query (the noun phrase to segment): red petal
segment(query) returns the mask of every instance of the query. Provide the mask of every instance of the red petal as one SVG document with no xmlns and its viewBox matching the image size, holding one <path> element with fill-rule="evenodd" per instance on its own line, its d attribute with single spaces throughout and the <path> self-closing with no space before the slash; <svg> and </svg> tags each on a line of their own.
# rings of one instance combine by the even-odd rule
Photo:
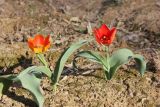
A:
<svg viewBox="0 0 160 107">
<path fill-rule="evenodd" d="M 45 52 L 50 46 L 50 35 L 48 35 L 45 39 L 44 47 L 43 48 L 43 52 Z"/>
<path fill-rule="evenodd" d="M 117 29 L 113 27 L 110 32 L 110 39 L 111 43 L 112 43 L 115 37 L 117 30 Z"/>
<path fill-rule="evenodd" d="M 44 36 L 39 34 L 35 36 L 33 42 L 35 47 L 44 46 L 45 40 Z"/>
<path fill-rule="evenodd" d="M 30 38 L 28 40 L 28 45 L 31 50 L 34 50 L 33 40 L 34 39 Z"/>
<path fill-rule="evenodd" d="M 101 36 L 105 35 L 109 35 L 108 34 L 110 31 L 108 27 L 104 24 L 99 28 L 99 31 L 101 35 Z"/>
<path fill-rule="evenodd" d="M 94 32 L 96 40 L 100 45 L 101 43 L 100 36 L 101 36 L 98 29 L 95 29 Z"/>
<path fill-rule="evenodd" d="M 48 35 L 45 39 L 44 47 L 45 46 L 46 46 L 50 44 L 50 35 Z"/>
</svg>

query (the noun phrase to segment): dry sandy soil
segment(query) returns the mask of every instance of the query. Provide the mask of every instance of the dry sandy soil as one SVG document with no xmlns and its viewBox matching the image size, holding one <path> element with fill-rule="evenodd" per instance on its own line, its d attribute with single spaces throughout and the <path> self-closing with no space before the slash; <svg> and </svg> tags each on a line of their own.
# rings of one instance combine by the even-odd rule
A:
<svg viewBox="0 0 160 107">
<path fill-rule="evenodd" d="M 17 73 L 29 66 L 34 64 L 38 64 L 34 54 L 29 49 L 26 42 L 29 36 L 33 36 L 38 33 L 45 34 L 43 35 L 51 34 L 52 40 L 52 46 L 46 54 L 47 59 L 50 63 L 50 68 L 54 70 L 55 63 L 63 49 L 70 45 L 73 42 L 90 37 L 87 27 L 89 21 L 93 28 L 98 27 L 101 23 L 105 23 L 108 25 L 117 27 L 118 31 L 116 39 L 112 46 L 112 50 L 124 47 L 129 48 L 136 53 L 140 53 L 144 55 L 147 62 L 147 70 L 144 77 L 140 77 L 137 71 L 131 67 L 127 66 L 123 66 L 110 81 L 105 81 L 102 69 L 98 69 L 97 65 L 89 62 L 81 58 L 79 66 L 82 69 L 74 72 L 70 65 L 70 60 L 66 65 L 66 69 L 64 69 L 64 73 L 61 80 L 56 93 L 52 93 L 50 85 L 50 81 L 44 77 L 42 83 L 42 87 L 44 91 L 45 99 L 44 107 L 160 107 L 160 0 L 0 0 L 0 75 L 11 73 Z M 10 89 L 0 98 L 0 107 L 36 107 L 29 92 L 20 87 L 15 85 L 10 87 Z M 100 50 L 99 47 L 94 46 L 94 50 Z"/>
</svg>

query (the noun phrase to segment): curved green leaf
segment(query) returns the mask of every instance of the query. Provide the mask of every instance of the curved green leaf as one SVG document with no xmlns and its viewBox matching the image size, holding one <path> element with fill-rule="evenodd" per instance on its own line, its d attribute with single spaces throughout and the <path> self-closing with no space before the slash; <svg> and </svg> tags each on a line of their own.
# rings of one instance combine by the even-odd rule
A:
<svg viewBox="0 0 160 107">
<path fill-rule="evenodd" d="M 114 52 L 112 56 L 110 57 L 109 62 L 110 66 L 109 77 L 107 73 L 106 75 L 107 79 L 110 80 L 111 79 L 113 75 L 120 66 L 128 62 L 131 57 L 132 59 L 133 54 L 131 50 L 127 49 L 123 48 L 125 49 L 120 49 Z"/>
<path fill-rule="evenodd" d="M 83 57 L 88 59 L 94 62 L 96 62 L 103 65 L 103 68 L 108 69 L 107 60 L 107 58 L 103 56 L 101 56 L 98 52 L 90 51 L 82 51 L 78 53 L 74 59 L 75 60 L 78 56 L 79 57 Z M 75 67 L 76 69 L 76 66 L 75 61 L 73 63 L 74 68 Z"/>
<path fill-rule="evenodd" d="M 15 80 L 17 76 L 17 74 L 10 74 L 6 75 L 0 75 L 0 79 L 3 78 L 4 79 L 11 80 L 15 81 Z"/>
<path fill-rule="evenodd" d="M 75 43 L 65 50 L 61 55 L 56 64 L 54 72 L 51 78 L 52 78 L 53 86 L 55 89 L 56 87 L 56 85 L 59 80 L 61 74 L 63 70 L 65 63 L 73 52 L 81 47 L 87 43 L 89 42 L 86 40 L 81 40 L 83 41 L 79 41 L 78 43 Z"/>
<path fill-rule="evenodd" d="M 15 80 L 17 75 L 10 74 L 8 75 L 1 75 L 0 78 L 0 96 L 7 90 L 8 90 L 10 86 Z"/>
<path fill-rule="evenodd" d="M 144 57 L 142 55 L 136 54 L 132 57 L 135 59 L 135 60 L 138 66 L 138 69 L 141 75 L 142 76 L 143 76 L 145 71 L 146 71 L 146 62 L 144 61 Z"/>
<path fill-rule="evenodd" d="M 37 74 L 38 75 L 42 73 L 46 75 L 50 78 L 52 74 L 49 68 L 45 66 L 31 66 L 33 67 L 29 67 L 20 73 L 19 75 L 25 75 L 27 73 L 34 73 L 36 75 Z"/>
<path fill-rule="evenodd" d="M 44 98 L 40 90 L 41 73 L 43 73 L 49 77 L 51 77 L 51 72 L 49 68 L 45 66 L 34 66 L 30 67 L 21 72 L 18 76 L 16 75 L 11 74 L 9 75 L 4 75 L 0 76 L 0 95 L 6 90 L 7 90 L 12 83 L 13 82 L 21 82 L 22 86 L 26 89 L 30 91 L 34 97 L 36 102 L 39 107 L 43 107 L 44 99 Z M 39 77 L 40 75 L 40 79 Z"/>
<path fill-rule="evenodd" d="M 51 78 L 52 73 L 48 67 L 46 66 L 38 66 L 33 69 L 31 70 L 30 71 L 35 74 L 40 72 L 41 73 L 45 74 L 46 75 L 50 78 Z"/>
<path fill-rule="evenodd" d="M 34 74 L 30 73 L 27 73 L 23 75 L 19 75 L 18 77 L 23 87 L 31 92 L 34 97 L 34 98 L 36 102 L 39 107 L 43 107 L 44 99 L 44 98 L 40 90 L 40 83 L 41 79 L 37 78 Z"/>
<path fill-rule="evenodd" d="M 7 91 L 12 83 L 12 81 L 4 78 L 0 78 L 0 97 L 3 93 L 4 94 L 5 91 Z"/>
<path fill-rule="evenodd" d="M 21 72 L 20 73 L 18 76 L 21 76 L 22 74 L 22 76 L 33 71 L 37 66 L 32 66 L 27 68 Z"/>
<path fill-rule="evenodd" d="M 84 57 L 90 60 L 100 63 L 100 62 L 102 58 L 97 52 L 89 51 L 83 51 L 79 52 L 76 56 L 77 57 Z"/>
<path fill-rule="evenodd" d="M 120 66 L 126 63 L 132 58 L 134 58 L 137 63 L 137 64 L 139 67 L 138 69 L 141 75 L 141 77 L 144 73 L 146 69 L 146 62 L 144 60 L 143 56 L 138 54 L 136 54 L 134 55 L 132 51 L 128 49 L 124 49 L 126 48 L 122 49 L 121 49 L 115 52 L 114 52 L 109 61 L 110 65 L 110 69 L 109 74 L 106 73 L 107 80 L 108 79 L 110 80 L 111 79 L 113 75 Z"/>
<path fill-rule="evenodd" d="M 31 92 L 34 97 L 34 98 L 36 102 L 38 106 L 39 104 L 39 107 L 43 107 L 44 99 L 44 98 L 40 90 L 40 83 L 41 79 L 37 76 L 39 76 L 40 73 L 41 75 L 41 71 L 39 71 L 39 67 L 40 68 L 42 67 L 33 66 L 31 67 L 30 67 L 21 72 L 17 77 L 21 83 L 24 88 Z"/>
</svg>

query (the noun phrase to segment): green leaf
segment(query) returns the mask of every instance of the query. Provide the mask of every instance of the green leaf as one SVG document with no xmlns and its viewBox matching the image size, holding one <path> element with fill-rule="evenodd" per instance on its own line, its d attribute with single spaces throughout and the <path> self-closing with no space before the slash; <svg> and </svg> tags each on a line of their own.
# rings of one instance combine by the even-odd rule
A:
<svg viewBox="0 0 160 107">
<path fill-rule="evenodd" d="M 4 78 L 0 78 L 0 97 L 3 93 L 4 94 L 5 91 L 7 91 L 12 83 L 12 81 Z"/>
<path fill-rule="evenodd" d="M 6 89 L 7 91 L 9 87 L 12 83 L 13 82 L 21 82 L 22 86 L 26 89 L 30 91 L 34 97 L 36 102 L 39 107 L 43 107 L 44 99 L 44 98 L 40 90 L 40 86 L 41 76 L 42 73 L 46 74 L 49 77 L 51 77 L 51 72 L 49 68 L 45 66 L 33 66 L 31 67 L 30 67 L 21 72 L 18 76 L 16 75 L 11 74 L 9 75 L 1 75 L 0 78 L 0 96 Z"/>
<path fill-rule="evenodd" d="M 123 48 L 125 49 L 119 49 L 118 51 L 114 52 L 112 56 L 111 56 L 109 60 L 110 68 L 109 74 L 110 75 L 106 74 L 107 79 L 110 80 L 119 67 L 124 64 L 128 62 L 131 57 L 132 59 L 133 54 L 131 50 L 127 49 Z"/>
<path fill-rule="evenodd" d="M 0 79 L 3 78 L 4 79 L 16 81 L 17 74 L 9 74 L 7 75 L 0 75 Z"/>
<path fill-rule="evenodd" d="M 3 93 L 4 95 L 4 92 L 8 90 L 10 86 L 14 81 L 16 79 L 16 75 L 11 74 L 9 75 L 1 75 L 0 78 L 0 97 Z"/>
<path fill-rule="evenodd" d="M 71 56 L 73 52 L 81 47 L 87 43 L 89 42 L 87 40 L 83 40 L 81 41 L 80 41 L 76 43 L 75 43 L 65 50 L 61 55 L 56 64 L 54 72 L 52 76 L 53 87 L 56 88 L 56 85 L 59 80 L 60 77 L 64 67 L 65 63 L 70 56 Z"/>
<path fill-rule="evenodd" d="M 36 54 L 38 58 L 41 62 L 41 64 L 42 62 L 44 66 L 48 66 L 48 64 L 45 59 L 44 54 L 40 53 Z"/>
<path fill-rule="evenodd" d="M 33 71 L 37 66 L 33 66 L 29 67 L 22 71 L 19 75 L 19 76 L 24 75 Z"/>
<path fill-rule="evenodd" d="M 34 66 L 30 67 L 21 72 L 20 75 L 25 75 L 27 73 L 35 73 L 33 74 L 38 75 L 42 73 L 43 73 L 49 77 L 50 78 L 52 74 L 49 68 L 45 66 Z"/>
<path fill-rule="evenodd" d="M 141 75 L 142 76 L 143 76 L 145 71 L 146 71 L 146 63 L 143 56 L 138 54 L 135 54 L 133 57 L 135 60 L 138 66 L 138 69 Z"/>
<path fill-rule="evenodd" d="M 40 70 L 44 71 L 41 69 L 40 68 L 42 67 L 31 66 L 33 67 L 30 67 L 21 72 L 17 77 L 21 83 L 23 87 L 31 92 L 34 97 L 34 98 L 36 102 L 39 107 L 43 107 L 44 99 L 44 98 L 40 90 L 40 81 L 41 81 L 40 77 L 38 77 L 41 72 Z"/>
<path fill-rule="evenodd" d="M 47 66 L 40 66 L 36 67 L 30 71 L 33 71 L 31 72 L 35 74 L 40 72 L 45 74 L 46 75 L 50 78 L 51 78 L 52 72 L 50 70 Z"/>
<path fill-rule="evenodd" d="M 79 57 L 83 57 L 88 59 L 94 62 L 96 62 L 100 64 L 102 64 L 105 69 L 108 69 L 107 63 L 107 59 L 99 54 L 98 52 L 90 51 L 82 51 L 78 53 L 74 59 L 75 61 L 75 59 Z M 73 62 L 73 65 L 76 69 L 76 65 L 74 60 Z"/>
<path fill-rule="evenodd" d="M 132 51 L 128 49 L 124 49 L 126 48 L 122 49 L 117 50 L 119 51 L 114 52 L 110 59 L 109 58 L 110 68 L 109 75 L 107 72 L 106 75 L 107 79 L 110 80 L 114 74 L 118 69 L 121 65 L 125 64 L 132 58 L 134 58 L 137 63 L 139 67 L 139 69 L 138 69 L 141 75 L 141 77 L 144 73 L 146 69 L 146 62 L 144 60 L 143 56 L 138 54 L 136 54 L 134 55 Z"/>
<path fill-rule="evenodd" d="M 94 61 L 98 63 L 100 63 L 102 58 L 99 54 L 99 53 L 91 51 L 82 51 L 78 53 L 75 58 L 79 57 L 83 57 L 88 59 L 92 61 Z"/>
<path fill-rule="evenodd" d="M 25 75 L 19 75 L 18 77 L 23 87 L 31 92 L 34 97 L 34 98 L 36 102 L 39 107 L 43 107 L 44 99 L 44 98 L 40 90 L 40 83 L 41 79 L 37 78 L 34 74 L 30 73 L 26 73 Z"/>
</svg>

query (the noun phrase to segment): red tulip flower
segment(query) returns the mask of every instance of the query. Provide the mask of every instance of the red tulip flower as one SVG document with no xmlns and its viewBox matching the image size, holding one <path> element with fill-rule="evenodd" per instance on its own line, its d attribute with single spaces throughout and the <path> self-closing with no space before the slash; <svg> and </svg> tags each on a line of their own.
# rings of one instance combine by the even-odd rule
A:
<svg viewBox="0 0 160 107">
<path fill-rule="evenodd" d="M 41 53 L 46 51 L 50 46 L 50 39 L 49 41 L 50 37 L 49 35 L 46 37 L 45 37 L 42 35 L 39 34 L 37 35 L 33 38 L 29 38 L 28 41 L 28 45 L 30 49 L 36 53 Z"/>
<path fill-rule="evenodd" d="M 116 28 L 113 27 L 111 30 L 104 24 L 99 28 L 97 29 L 98 28 L 94 29 L 94 31 L 95 37 L 97 42 L 100 44 L 106 45 L 110 45 L 113 41 L 115 37 L 116 32 L 117 32 Z"/>
</svg>

